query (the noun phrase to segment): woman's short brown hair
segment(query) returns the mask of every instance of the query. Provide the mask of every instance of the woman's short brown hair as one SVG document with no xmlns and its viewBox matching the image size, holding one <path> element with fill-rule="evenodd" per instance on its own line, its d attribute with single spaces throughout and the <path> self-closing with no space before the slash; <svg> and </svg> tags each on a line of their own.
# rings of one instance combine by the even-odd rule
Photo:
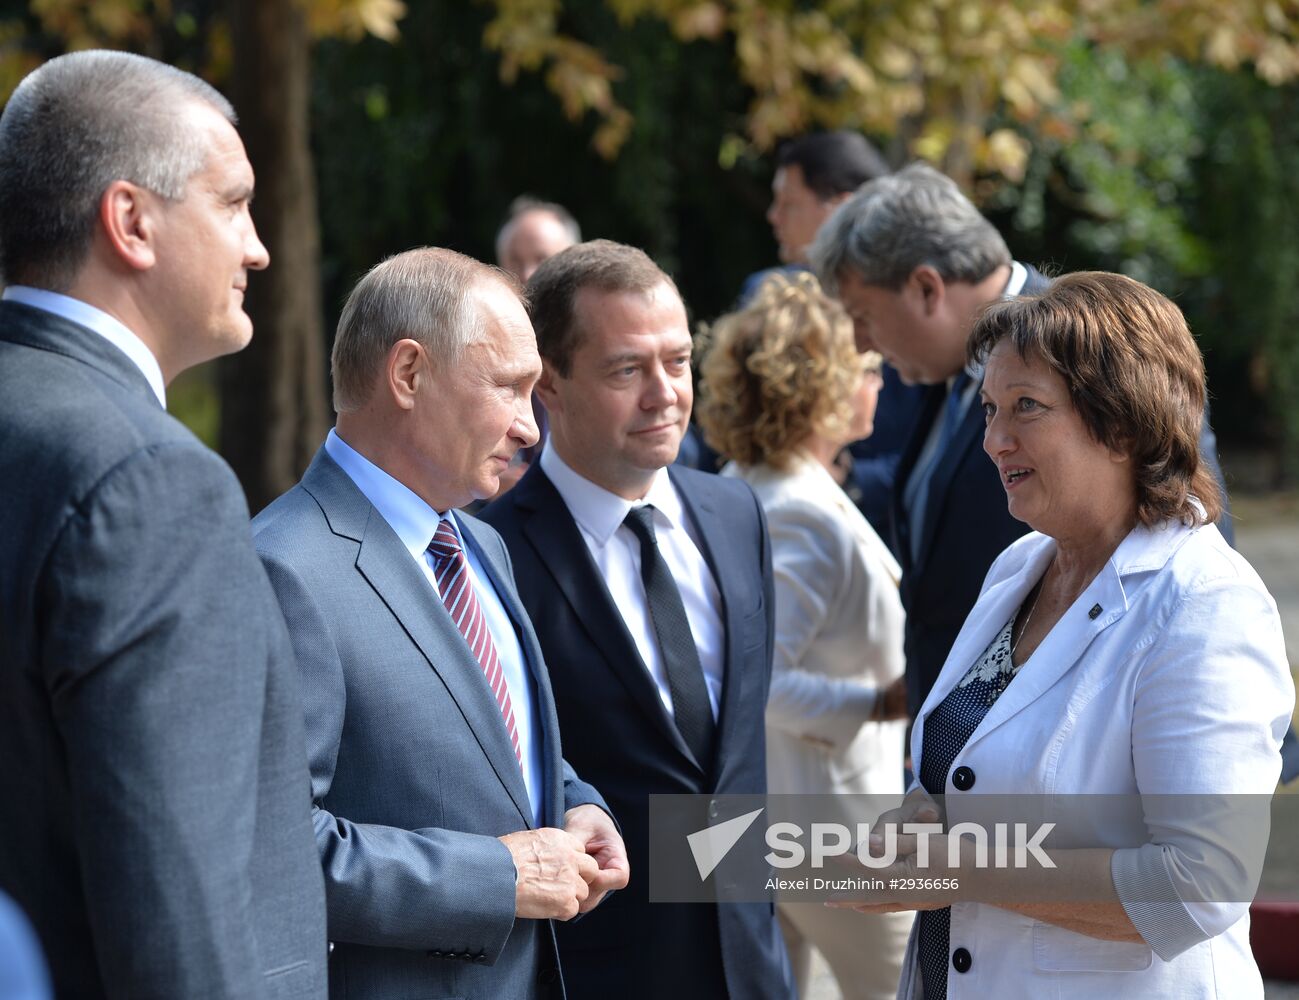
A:
<svg viewBox="0 0 1299 1000">
<path fill-rule="evenodd" d="M 717 320 L 709 333 L 710 346 L 701 367 L 702 386 L 698 417 L 706 441 L 721 454 L 745 466 L 766 462 L 781 470 L 812 433 L 834 434 L 846 427 L 852 416 L 851 398 L 864 364 L 854 345 L 852 323 L 839 304 L 824 294 L 812 274 L 802 273 L 789 277 L 777 274 L 763 281 L 750 305 Z"/>
<path fill-rule="evenodd" d="M 1073 407 L 1096 441 L 1130 457 L 1135 475 L 1137 518 L 1149 527 L 1174 518 L 1189 525 L 1216 521 L 1222 512 L 1221 490 L 1198 450 L 1206 396 L 1203 360 L 1180 310 L 1166 297 L 1131 278 L 1105 272 L 1080 272 L 1059 278 L 1042 294 L 991 303 L 976 322 L 968 342 L 969 359 L 982 365 L 1000 341 L 1009 340 L 1023 360 L 1039 359 L 1066 382 Z"/>
</svg>

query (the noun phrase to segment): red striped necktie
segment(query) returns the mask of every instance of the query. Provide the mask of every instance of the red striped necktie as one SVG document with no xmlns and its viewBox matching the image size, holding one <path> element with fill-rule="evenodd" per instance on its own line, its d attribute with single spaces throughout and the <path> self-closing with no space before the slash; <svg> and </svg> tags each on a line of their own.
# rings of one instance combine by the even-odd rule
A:
<svg viewBox="0 0 1299 1000">
<path fill-rule="evenodd" d="M 442 518 L 428 549 L 434 560 L 435 577 L 441 598 L 447 610 L 480 666 L 500 709 L 516 757 L 522 766 L 519 739 L 508 688 L 496 648 L 471 582 L 467 561 L 456 533 L 448 518 Z"/>
</svg>

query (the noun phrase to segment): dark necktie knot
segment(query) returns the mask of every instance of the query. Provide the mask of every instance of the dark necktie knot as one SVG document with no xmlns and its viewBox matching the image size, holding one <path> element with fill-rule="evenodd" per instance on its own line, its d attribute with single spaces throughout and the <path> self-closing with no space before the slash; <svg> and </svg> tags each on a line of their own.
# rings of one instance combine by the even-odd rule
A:
<svg viewBox="0 0 1299 1000">
<path fill-rule="evenodd" d="M 637 507 L 632 507 L 628 512 L 623 522 L 636 536 L 642 545 L 657 545 L 657 537 L 653 521 L 653 513 L 655 509 L 652 505 L 647 504 Z"/>
</svg>

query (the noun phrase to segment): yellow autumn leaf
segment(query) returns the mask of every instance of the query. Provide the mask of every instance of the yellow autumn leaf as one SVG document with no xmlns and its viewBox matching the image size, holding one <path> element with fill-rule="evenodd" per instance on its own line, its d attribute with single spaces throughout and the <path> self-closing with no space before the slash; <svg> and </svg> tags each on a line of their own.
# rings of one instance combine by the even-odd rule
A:
<svg viewBox="0 0 1299 1000">
<path fill-rule="evenodd" d="M 360 21 L 368 33 L 387 42 L 395 42 L 399 36 L 398 22 L 406 15 L 406 7 L 402 0 L 360 0 L 357 6 L 357 11 Z"/>
<path fill-rule="evenodd" d="M 1209 61 L 1223 68 L 1234 69 L 1240 64 L 1241 60 L 1236 33 L 1226 26 L 1219 26 L 1209 36 L 1205 45 L 1205 54 Z"/>
<path fill-rule="evenodd" d="M 953 138 L 953 132 L 951 122 L 943 119 L 929 122 L 912 144 L 912 150 L 917 156 L 936 164 L 941 162 L 946 154 Z"/>
<path fill-rule="evenodd" d="M 983 150 L 986 164 L 1014 183 L 1020 183 L 1024 178 L 1031 147 L 1025 138 L 1010 129 L 998 129 L 988 136 Z"/>
<path fill-rule="evenodd" d="M 672 28 L 676 36 L 683 41 L 692 41 L 698 39 L 716 40 L 725 32 L 727 21 L 726 12 L 720 3 L 706 2 L 692 5 L 678 12 L 672 17 Z"/>
</svg>

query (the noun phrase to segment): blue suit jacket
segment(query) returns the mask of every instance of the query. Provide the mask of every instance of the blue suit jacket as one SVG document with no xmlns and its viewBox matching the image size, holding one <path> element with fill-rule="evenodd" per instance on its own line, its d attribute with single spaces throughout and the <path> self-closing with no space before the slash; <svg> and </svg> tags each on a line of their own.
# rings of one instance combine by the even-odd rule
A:
<svg viewBox="0 0 1299 1000">
<path fill-rule="evenodd" d="M 302 673 L 317 848 L 323 862 L 329 918 L 331 996 L 375 1000 L 449 996 L 483 998 L 562 996 L 551 921 L 515 919 L 515 871 L 509 850 L 496 838 L 532 826 L 532 807 L 499 708 L 473 655 L 434 590 L 393 530 L 339 466 L 321 449 L 301 482 L 254 519 L 254 538 L 284 612 Z M 562 827 L 565 810 L 584 803 L 604 804 L 598 793 L 578 780 L 562 758 L 553 700 L 540 648 L 514 587 L 509 558 L 496 532 L 463 515 L 464 539 L 475 551 L 515 625 L 531 674 L 543 745 L 543 825 Z"/>
<path fill-rule="evenodd" d="M 893 496 L 894 549 L 902 567 L 901 593 L 907 616 L 904 640 L 909 712 L 913 719 L 935 682 L 956 637 L 977 598 L 987 572 L 998 555 L 1031 528 L 1009 515 L 1005 491 L 996 467 L 983 450 L 984 414 L 977 402 L 969 406 L 945 453 L 939 458 L 931 476 L 924 524 L 910 524 L 902 494 L 925 442 L 946 401 L 947 389 L 943 384 L 928 387 L 923 404 L 898 469 Z M 1201 451 L 1227 497 L 1206 407 L 1200 442 Z M 1048 288 L 1050 280 L 1030 266 L 1023 294 L 1037 294 Z M 1225 510 L 1219 526 L 1230 544 L 1233 538 L 1229 511 Z M 913 559 L 912 532 L 920 532 L 918 551 Z"/>
<path fill-rule="evenodd" d="M 312 843 L 298 680 L 282 619 L 251 544 L 243 495 L 229 467 L 160 407 L 144 376 L 121 351 L 92 331 L 38 309 L 0 302 L 0 664 L 0 886 L 27 912 L 45 950 L 57 995 L 64 997 L 198 998 L 315 997 L 324 995 L 326 948 L 323 887 Z"/>
<path fill-rule="evenodd" d="M 631 863 L 631 884 L 585 921 L 558 929 L 569 993 L 576 998 L 732 997 L 753 1000 L 793 996 L 788 963 L 770 903 L 650 904 L 647 892 L 649 795 L 765 793 L 765 710 L 772 662 L 773 604 L 769 543 L 760 507 L 746 483 L 675 466 L 668 471 L 702 540 L 700 547 L 718 585 L 726 634 L 724 677 L 716 760 L 710 765 L 696 762 L 664 709 L 657 690 L 563 500 L 538 464 L 534 464 L 516 487 L 484 511 L 482 518 L 499 530 L 513 557 L 520 591 L 551 667 L 556 704 L 569 758 L 604 794 L 621 824 Z"/>
</svg>

